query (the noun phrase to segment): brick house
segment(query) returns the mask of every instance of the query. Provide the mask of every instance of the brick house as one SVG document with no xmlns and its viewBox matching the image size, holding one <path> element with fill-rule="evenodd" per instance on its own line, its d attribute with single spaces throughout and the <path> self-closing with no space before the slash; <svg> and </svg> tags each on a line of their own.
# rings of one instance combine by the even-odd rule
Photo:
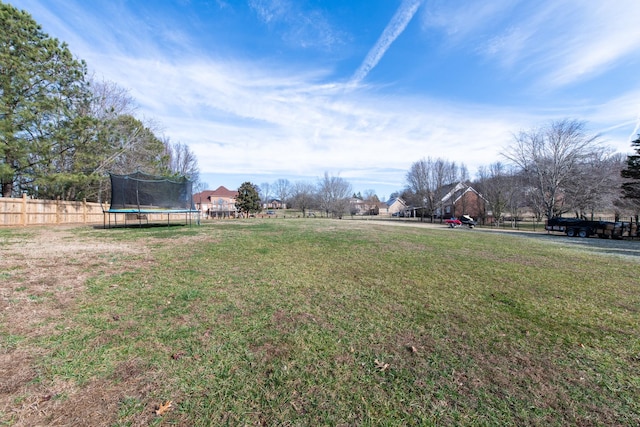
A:
<svg viewBox="0 0 640 427">
<path fill-rule="evenodd" d="M 286 203 L 282 202 L 281 200 L 276 198 L 271 198 L 273 199 L 269 199 L 267 203 L 263 203 L 263 208 L 268 209 L 286 209 Z"/>
<path fill-rule="evenodd" d="M 235 203 L 238 192 L 230 190 L 223 186 L 219 186 L 216 190 L 206 190 L 193 195 L 193 199 L 196 209 L 200 211 L 204 218 L 218 218 L 235 217 L 237 213 Z"/>
<path fill-rule="evenodd" d="M 349 207 L 351 215 L 378 215 L 386 209 L 386 204 L 384 203 L 372 201 L 366 201 L 357 197 L 353 197 L 349 199 Z"/>
<path fill-rule="evenodd" d="M 487 211 L 487 202 L 482 195 L 469 185 L 460 182 L 442 190 L 445 194 L 441 200 L 440 205 L 436 210 L 436 216 L 443 218 L 459 217 L 463 215 L 468 215 L 477 220 L 482 221 L 486 219 Z"/>
</svg>

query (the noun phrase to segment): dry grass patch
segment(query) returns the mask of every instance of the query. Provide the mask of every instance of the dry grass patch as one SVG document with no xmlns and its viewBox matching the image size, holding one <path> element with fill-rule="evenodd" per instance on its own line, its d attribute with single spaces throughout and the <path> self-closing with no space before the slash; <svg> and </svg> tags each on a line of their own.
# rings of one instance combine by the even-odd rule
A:
<svg viewBox="0 0 640 427">
<path fill-rule="evenodd" d="M 78 326 L 71 314 L 76 308 L 75 302 L 86 291 L 86 280 L 98 274 L 109 274 L 110 269 L 137 269 L 135 264 L 128 266 L 121 264 L 122 259 L 135 259 L 147 263 L 149 252 L 143 242 L 113 242 L 97 240 L 88 236 L 79 238 L 76 227 L 0 230 L 0 257 L 3 261 L 3 279 L 0 288 L 0 330 L 4 337 L 0 351 L 0 413 L 0 420 L 12 420 L 9 424 L 29 426 L 44 425 L 101 425 L 111 416 L 114 402 L 100 397 L 111 394 L 102 380 L 80 387 L 74 381 L 50 380 L 42 378 L 41 360 L 48 350 L 33 347 L 32 340 L 42 337 L 49 337 Z M 123 382 L 118 388 L 129 389 Z M 136 385 L 130 390 L 135 394 Z"/>
<path fill-rule="evenodd" d="M 419 227 L 391 227 L 364 221 L 268 219 L 215 222 L 195 228 L 113 229 L 0 230 L 0 252 L 10 258 L 2 287 L 2 335 L 0 399 L 0 422 L 10 425 L 282 425 L 374 425 L 398 423 L 418 425 L 628 425 L 640 423 L 640 343 L 636 332 L 640 319 L 640 282 L 634 273 L 638 260 L 625 260 L 624 269 L 613 256 L 522 237 Z M 29 269 L 44 265 L 50 274 L 28 277 Z M 173 402 L 167 412 L 156 414 L 158 404 Z M 34 250 L 47 245 L 60 249 Z"/>
</svg>

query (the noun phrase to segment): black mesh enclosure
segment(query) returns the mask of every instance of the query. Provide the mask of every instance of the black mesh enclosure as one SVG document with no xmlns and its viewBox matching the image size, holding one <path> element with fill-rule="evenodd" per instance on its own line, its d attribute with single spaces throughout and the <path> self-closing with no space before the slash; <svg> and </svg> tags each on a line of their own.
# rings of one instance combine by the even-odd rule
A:
<svg viewBox="0 0 640 427">
<path fill-rule="evenodd" d="M 145 174 L 141 172 L 136 172 L 128 175 L 120 175 L 110 174 L 111 184 L 111 197 L 110 210 L 126 209 L 147 210 L 196 210 L 192 197 L 192 181 L 185 178 L 172 179 Z"/>
</svg>

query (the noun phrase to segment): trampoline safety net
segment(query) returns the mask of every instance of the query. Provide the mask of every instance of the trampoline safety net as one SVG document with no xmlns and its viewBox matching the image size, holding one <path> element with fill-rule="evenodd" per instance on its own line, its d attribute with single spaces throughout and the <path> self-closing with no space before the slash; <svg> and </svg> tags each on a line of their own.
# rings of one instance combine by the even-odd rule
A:
<svg viewBox="0 0 640 427">
<path fill-rule="evenodd" d="M 172 179 L 150 175 L 140 172 L 136 172 L 128 175 L 120 175 L 110 174 L 111 186 L 111 197 L 110 210 L 127 209 L 134 209 L 139 210 L 150 209 L 173 210 L 195 210 L 192 195 L 192 181 L 185 178 Z"/>
</svg>

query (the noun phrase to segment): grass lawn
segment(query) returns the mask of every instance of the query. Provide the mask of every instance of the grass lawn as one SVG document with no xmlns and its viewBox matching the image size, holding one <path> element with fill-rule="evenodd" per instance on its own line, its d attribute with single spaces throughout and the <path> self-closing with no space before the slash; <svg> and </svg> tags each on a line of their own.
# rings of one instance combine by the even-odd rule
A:
<svg viewBox="0 0 640 427">
<path fill-rule="evenodd" d="M 563 243 L 566 237 L 542 239 L 477 230 L 395 226 L 364 221 L 313 219 L 251 219 L 208 222 L 199 227 L 162 227 L 146 229 L 0 229 L 0 255 L 10 261 L 0 275 L 0 425 L 328 425 L 640 425 L 640 259 L 586 251 Z M 158 406 L 171 401 L 166 412 Z"/>
</svg>

